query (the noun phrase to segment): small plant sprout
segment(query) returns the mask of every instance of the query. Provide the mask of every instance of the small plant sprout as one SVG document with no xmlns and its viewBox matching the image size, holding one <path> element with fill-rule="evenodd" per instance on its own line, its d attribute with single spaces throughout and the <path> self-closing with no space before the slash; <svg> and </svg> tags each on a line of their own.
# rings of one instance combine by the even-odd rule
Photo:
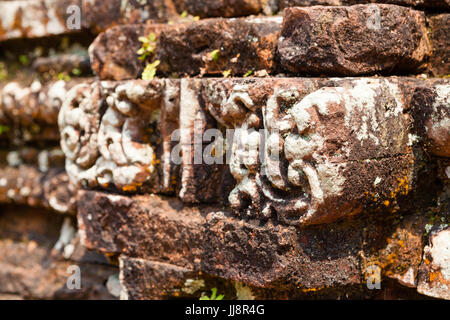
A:
<svg viewBox="0 0 450 320">
<path fill-rule="evenodd" d="M 20 55 L 19 58 L 20 63 L 24 66 L 27 66 L 29 63 L 29 59 L 27 55 Z"/>
<path fill-rule="evenodd" d="M 190 20 L 196 21 L 200 20 L 200 17 L 198 16 L 194 16 L 190 15 L 186 10 L 184 11 L 180 14 L 180 18 Z"/>
<path fill-rule="evenodd" d="M 72 70 L 72 74 L 76 76 L 80 76 L 82 73 L 82 72 L 79 68 L 75 68 Z"/>
<path fill-rule="evenodd" d="M 231 75 L 231 71 L 233 70 L 229 69 L 224 71 L 223 72 L 222 74 L 224 78 L 226 78 L 230 76 Z"/>
<path fill-rule="evenodd" d="M 61 72 L 57 74 L 57 78 L 58 80 L 69 81 L 71 80 L 71 77 L 65 72 Z"/>
<path fill-rule="evenodd" d="M 216 50 L 211 51 L 209 54 L 210 59 L 215 62 L 217 62 L 220 56 L 220 50 L 216 49 Z"/>
<path fill-rule="evenodd" d="M 8 71 L 5 64 L 6 63 L 0 62 L 0 81 L 6 79 L 8 75 Z"/>
<path fill-rule="evenodd" d="M 243 76 L 244 78 L 248 77 L 253 74 L 253 70 L 250 70 L 246 72 Z"/>
<path fill-rule="evenodd" d="M 153 80 L 156 74 L 157 68 L 160 63 L 160 61 L 159 60 L 155 60 L 154 62 L 147 65 L 144 70 L 142 74 L 142 79 L 145 80 Z"/>
<path fill-rule="evenodd" d="M 8 132 L 10 130 L 9 126 L 4 125 L 0 125 L 0 135 L 2 135 L 4 133 Z"/>
<path fill-rule="evenodd" d="M 217 296 L 217 288 L 213 288 L 211 289 L 212 293 L 210 297 L 203 293 L 199 300 L 223 300 L 224 296 L 223 294 Z"/>
<path fill-rule="evenodd" d="M 143 61 L 147 59 L 147 57 L 152 56 L 156 48 L 156 40 L 157 42 L 156 36 L 154 33 L 150 33 L 147 37 L 139 37 L 138 39 L 141 43 L 142 41 L 142 46 L 137 52 L 137 54 L 141 56 L 139 56 L 139 60 Z"/>
</svg>

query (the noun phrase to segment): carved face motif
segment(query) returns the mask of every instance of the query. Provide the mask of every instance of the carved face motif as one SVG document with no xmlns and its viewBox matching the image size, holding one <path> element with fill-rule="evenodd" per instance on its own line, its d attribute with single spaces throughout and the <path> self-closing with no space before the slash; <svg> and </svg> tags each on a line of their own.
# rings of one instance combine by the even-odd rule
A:
<svg viewBox="0 0 450 320">
<path fill-rule="evenodd" d="M 124 191 L 133 191 L 144 183 L 155 178 L 154 151 L 148 140 L 147 125 L 152 122 L 152 117 L 158 104 L 159 94 L 147 88 L 143 88 L 143 84 L 130 82 L 125 84 L 113 85 L 107 82 L 74 87 L 65 102 L 59 115 L 59 124 L 62 136 L 61 141 L 62 148 L 67 158 L 66 169 L 72 180 L 77 184 L 92 187 L 98 186 L 105 187 L 112 185 Z M 100 119 L 101 107 L 107 108 Z"/>
<path fill-rule="evenodd" d="M 229 196 L 230 205 L 239 213 L 252 217 L 260 215 L 269 217 L 274 211 L 281 221 L 291 224 L 306 224 L 315 223 L 352 213 L 359 210 L 359 204 L 350 202 L 351 196 L 345 194 L 349 184 L 348 163 L 354 168 L 354 163 L 373 158 L 382 158 L 390 154 L 400 154 L 405 152 L 406 123 L 402 117 L 403 105 L 396 86 L 386 85 L 379 82 L 371 83 L 366 80 L 352 82 L 348 87 L 324 87 L 305 95 L 304 90 L 285 84 L 276 86 L 262 103 L 252 98 L 250 85 L 239 84 L 231 89 L 227 99 L 222 91 L 222 114 L 216 118 L 223 123 L 235 125 L 237 137 L 233 141 L 230 170 L 238 183 Z M 399 129 L 395 132 L 388 131 L 388 126 L 395 124 Z M 261 122 L 264 130 L 250 132 L 249 128 L 258 129 Z M 369 179 L 362 184 L 373 184 Z M 384 97 L 382 101 L 377 100 L 379 96 Z"/>
</svg>

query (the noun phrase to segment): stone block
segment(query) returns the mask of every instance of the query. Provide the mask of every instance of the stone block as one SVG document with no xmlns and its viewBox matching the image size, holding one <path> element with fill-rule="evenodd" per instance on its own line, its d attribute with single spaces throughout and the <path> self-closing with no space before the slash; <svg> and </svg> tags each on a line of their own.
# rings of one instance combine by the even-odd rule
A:
<svg viewBox="0 0 450 320">
<path fill-rule="evenodd" d="M 425 148 L 435 155 L 443 157 L 450 157 L 450 86 L 447 81 L 430 86 L 420 86 L 416 89 L 412 103 L 414 111 L 415 125 L 418 131 L 418 135 L 424 139 Z"/>
<path fill-rule="evenodd" d="M 302 225 L 325 223 L 352 216 L 369 209 L 396 208 L 416 186 L 417 155 L 414 150 L 421 138 L 432 135 L 434 131 L 425 129 L 424 117 L 419 115 L 429 110 L 426 104 L 421 103 L 420 90 L 445 90 L 446 80 L 422 81 L 410 78 L 376 79 L 372 78 L 348 79 L 273 78 L 268 79 L 197 79 L 109 82 L 100 82 L 93 85 L 76 87 L 73 92 L 74 100 L 66 103 L 60 115 L 60 126 L 63 134 L 62 145 L 68 159 L 66 169 L 75 183 L 88 189 L 99 188 L 128 193 L 176 193 L 184 203 L 228 203 L 242 219 L 255 218 L 265 220 L 274 218 L 285 224 Z M 133 135 L 121 127 L 128 121 L 143 136 Z M 107 133 L 115 116 L 123 119 L 117 122 L 118 129 Z M 438 94 L 439 108 L 445 110 L 445 94 Z M 445 133 L 432 136 L 445 147 Z M 412 105 L 418 105 L 411 118 L 410 110 Z M 445 122 L 449 117 L 443 114 L 439 121 Z M 131 140 L 133 148 L 123 147 Z M 87 109 L 78 116 L 79 108 Z M 213 135 L 208 137 L 211 129 L 215 129 Z M 436 116 L 425 118 L 436 121 Z M 421 130 L 413 129 L 413 123 Z"/>
<path fill-rule="evenodd" d="M 145 62 L 139 59 L 137 52 L 142 45 L 139 41 L 139 37 L 147 37 L 150 33 L 154 33 L 158 38 L 163 25 L 154 24 L 146 25 L 139 24 L 137 25 L 126 25 L 113 27 L 100 34 L 90 46 L 89 51 L 92 67 L 96 74 L 103 80 L 117 80 L 134 79 L 139 78 L 145 66 Z"/>
<path fill-rule="evenodd" d="M 450 0 L 280 0 L 280 9 L 283 9 L 287 7 L 301 6 L 328 5 L 332 6 L 343 5 L 370 4 L 370 3 L 391 4 L 413 7 L 421 9 L 437 9 L 446 10 L 450 9 Z"/>
<path fill-rule="evenodd" d="M 299 7 L 288 8 L 284 10 L 283 24 L 278 49 L 281 66 L 285 69 L 293 73 L 299 74 L 349 76 L 382 73 L 403 72 L 417 73 L 422 69 L 431 52 L 430 42 L 428 38 L 424 13 L 400 6 L 388 5 L 356 5 L 347 7 L 343 6 L 336 6 L 326 7 L 318 6 L 305 8 Z"/>
<path fill-rule="evenodd" d="M 14 168 L 8 167 L 0 169 L 1 173 L 0 184 L 0 202 L 5 204 L 12 203 L 18 205 L 27 205 L 33 207 L 41 207 L 48 208 L 60 213 L 68 214 L 72 214 L 76 213 L 76 207 L 75 198 L 76 190 L 69 183 L 69 179 L 62 169 L 49 169 L 46 173 L 41 172 L 35 167 L 22 165 L 18 168 Z"/>
<path fill-rule="evenodd" d="M 325 81 L 312 79 L 273 79 L 251 80 L 232 79 L 228 80 L 206 80 L 205 106 L 218 122 L 230 128 L 244 130 L 233 139 L 229 164 L 230 170 L 237 183 L 228 198 L 231 206 L 243 217 L 269 218 L 274 214 L 284 223 L 299 225 L 329 222 L 344 216 L 351 216 L 362 211 L 365 206 L 372 202 L 391 204 L 397 196 L 408 194 L 408 190 L 414 185 L 414 161 L 409 134 L 410 116 L 405 112 L 407 95 L 397 80 L 371 79 Z"/>
<path fill-rule="evenodd" d="M 225 19 L 207 19 L 184 24 L 177 24 L 169 26 L 162 31 L 157 44 L 157 55 L 162 64 L 157 68 L 161 73 L 169 75 L 173 73 L 179 74 L 196 75 L 200 74 L 221 75 L 225 71 L 229 70 L 231 75 L 243 75 L 250 71 L 257 71 L 264 70 L 268 73 L 272 73 L 276 67 L 276 60 L 275 56 L 278 37 L 281 26 L 281 17 Z"/>
<path fill-rule="evenodd" d="M 430 70 L 432 75 L 436 77 L 441 76 L 450 76 L 450 14 L 440 14 L 429 17 L 428 21 L 429 21 L 430 32 L 429 36 L 432 44 L 433 50 L 432 55 L 430 59 Z M 450 1 L 449 4 L 450 7 Z"/>
</svg>

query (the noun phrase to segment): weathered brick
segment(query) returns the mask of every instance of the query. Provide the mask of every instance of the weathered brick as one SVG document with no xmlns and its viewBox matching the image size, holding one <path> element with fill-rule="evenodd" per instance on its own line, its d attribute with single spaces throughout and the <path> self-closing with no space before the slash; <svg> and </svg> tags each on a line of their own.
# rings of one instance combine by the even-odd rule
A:
<svg viewBox="0 0 450 320">
<path fill-rule="evenodd" d="M 266 1 L 264 0 L 207 0 L 203 1 L 191 0 L 173 0 L 179 13 L 185 11 L 194 16 L 205 17 L 236 17 L 257 14 L 262 11 Z"/>
<path fill-rule="evenodd" d="M 75 198 L 76 191 L 69 183 L 68 176 L 60 169 L 51 169 L 44 173 L 39 171 L 36 167 L 22 165 L 18 168 L 14 168 L 8 167 L 0 169 L 1 174 L 0 183 L 0 203 L 12 203 L 18 205 L 27 205 L 33 207 L 41 207 L 48 208 L 60 213 L 72 214 L 76 213 Z"/>
<path fill-rule="evenodd" d="M 230 70 L 232 75 L 243 75 L 250 71 L 266 70 L 268 74 L 273 72 L 276 65 L 275 57 L 277 41 L 281 25 L 281 17 L 228 19 L 207 19 L 185 24 L 178 24 L 165 28 L 161 33 L 157 46 L 157 55 L 161 63 L 158 70 L 165 74 L 177 73 L 191 75 L 206 74 L 221 75 L 225 70 Z"/>
<path fill-rule="evenodd" d="M 120 258 L 121 272 L 120 276 L 123 289 L 121 295 L 121 299 L 130 300 L 157 299 L 162 299 L 170 297 L 174 295 L 177 288 L 182 288 L 189 275 L 194 273 L 188 269 L 154 261 L 128 257 L 122 255 Z"/>
<path fill-rule="evenodd" d="M 414 118 L 415 118 L 415 126 L 419 136 L 423 138 L 426 149 L 437 156 L 450 157 L 450 85 L 446 82 L 440 83 L 433 86 L 421 86 L 416 89 L 412 102 Z"/>
<path fill-rule="evenodd" d="M 325 5 L 329 5 L 333 6 L 340 5 L 346 5 L 367 4 L 372 3 L 391 4 L 407 6 L 430 9 L 450 9 L 450 4 L 449 0 L 280 0 L 280 9 L 283 9 L 287 7 L 302 6 Z"/>
<path fill-rule="evenodd" d="M 92 67 L 96 74 L 103 80 L 117 80 L 134 79 L 139 78 L 145 66 L 145 61 L 140 60 L 137 51 L 143 44 L 137 40 L 140 37 L 145 37 L 152 33 L 158 38 L 163 26 L 156 24 L 144 25 L 141 24 L 137 25 L 128 25 L 112 27 L 103 33 L 101 33 L 91 45 L 89 50 Z"/>
<path fill-rule="evenodd" d="M 74 70 L 78 70 L 75 72 L 79 72 L 78 76 L 88 76 L 92 75 L 92 71 L 88 55 L 76 54 L 62 54 L 62 55 L 43 57 L 36 58 L 33 62 L 32 67 L 33 71 L 40 74 L 44 79 L 50 78 L 57 74 L 63 73 L 64 74 L 72 74 Z"/>
<path fill-rule="evenodd" d="M 22 1 L 4 1 L 0 2 L 0 41 L 9 39 L 20 38 L 35 38 L 61 34 L 71 32 L 66 25 L 66 7 L 72 4 L 80 5 L 80 0 L 65 0 L 61 1 L 57 0 L 24 0 Z"/>
<path fill-rule="evenodd" d="M 88 248 L 121 255 L 122 284 L 129 289 L 129 299 L 163 295 L 172 284 L 176 287 L 187 277 L 201 273 L 241 282 L 251 286 L 281 290 L 290 288 L 319 290 L 325 287 L 337 287 L 364 283 L 368 266 L 380 266 L 380 274 L 410 285 L 404 275 L 411 270 L 416 273 L 420 262 L 422 234 L 426 220 L 420 213 L 413 214 L 402 222 L 397 222 L 387 217 L 369 216 L 363 219 L 326 225 L 320 228 L 315 227 L 299 229 L 270 224 L 260 225 L 238 220 L 219 208 L 202 206 L 184 206 L 178 201 L 172 198 L 136 196 L 132 198 L 91 191 L 79 191 L 79 224 L 85 244 Z M 156 286 L 155 276 L 167 277 L 162 287 Z"/>
<path fill-rule="evenodd" d="M 432 55 L 430 59 L 430 69 L 433 76 L 446 76 L 450 75 L 450 14 L 438 14 L 440 15 L 431 16 L 429 19 L 429 25 L 431 32 L 429 35 L 432 44 L 433 50 Z"/>
<path fill-rule="evenodd" d="M 259 226 L 234 219 L 218 208 L 201 206 L 194 207 L 184 206 L 176 199 L 166 199 L 156 196 L 136 196 L 132 198 L 91 191 L 79 191 L 79 225 L 86 247 L 104 252 L 121 253 L 129 256 L 165 262 L 178 266 L 257 286 L 269 287 L 275 282 L 286 280 L 290 285 L 297 284 L 307 288 L 318 287 L 334 284 L 339 285 L 360 283 L 359 258 L 347 252 L 357 250 L 360 244 L 356 233 L 346 233 L 346 239 L 340 238 L 339 245 L 331 245 L 333 241 L 327 231 L 313 231 L 304 232 L 280 226 Z M 330 255 L 332 260 L 321 259 Z M 332 246 L 320 245 L 322 241 Z M 339 233 L 331 233 L 337 237 Z"/>
<path fill-rule="evenodd" d="M 2 206 L 0 222 L 0 252 L 1 256 L 0 267 L 0 293 L 5 294 L 16 294 L 23 299 L 114 299 L 107 290 L 104 284 L 110 274 L 118 272 L 118 268 L 107 264 L 105 260 L 95 260 L 93 256 L 101 256 L 96 253 L 91 253 L 91 257 L 87 258 L 79 257 L 75 260 L 66 258 L 54 247 L 57 242 L 61 225 L 62 216 L 58 216 L 41 209 L 25 207 Z M 70 289 L 67 285 L 68 277 L 73 274 L 73 269 L 68 268 L 75 265 L 80 268 L 81 278 L 81 288 Z"/>
<path fill-rule="evenodd" d="M 79 186 L 90 187 L 114 188 L 125 192 L 129 191 L 134 192 L 140 189 L 156 192 L 161 192 L 159 166 L 161 137 L 158 133 L 159 128 L 164 82 L 135 81 L 126 83 L 112 82 L 95 82 L 91 84 L 82 84 L 73 88 L 64 102 L 58 121 L 61 132 L 61 146 L 67 157 L 66 169 L 73 183 Z"/>
<path fill-rule="evenodd" d="M 318 75 L 324 74 L 345 76 L 367 74 L 401 72 L 418 72 L 423 66 L 431 51 L 425 23 L 425 17 L 423 13 L 408 8 L 391 5 L 356 5 L 348 7 L 322 7 L 318 6 L 306 8 L 297 7 L 285 9 L 281 38 L 278 45 L 278 50 L 282 67 L 291 72 L 296 73 Z"/>
<path fill-rule="evenodd" d="M 40 125 L 55 126 L 57 121 L 58 114 L 63 102 L 65 101 L 67 92 L 73 87 L 81 82 L 89 82 L 85 79 L 66 81 L 61 80 L 42 83 L 38 80 L 33 81 L 30 85 L 25 84 L 14 81 L 7 83 L 0 87 L 0 123 L 15 126 L 29 127 L 33 125 Z"/>
</svg>

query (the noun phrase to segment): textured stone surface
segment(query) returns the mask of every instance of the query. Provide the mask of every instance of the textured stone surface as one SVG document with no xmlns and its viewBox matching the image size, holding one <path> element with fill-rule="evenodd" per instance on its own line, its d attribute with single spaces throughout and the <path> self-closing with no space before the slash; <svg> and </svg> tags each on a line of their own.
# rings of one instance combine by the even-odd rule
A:
<svg viewBox="0 0 450 320">
<path fill-rule="evenodd" d="M 149 192 L 171 192 L 173 178 L 166 176 L 171 174 L 170 157 L 166 156 L 165 144 L 169 142 L 161 140 L 161 132 L 166 133 L 169 138 L 172 119 L 171 112 L 177 112 L 177 107 L 169 111 L 171 101 L 167 101 L 168 106 L 161 112 L 164 101 L 163 90 L 166 86 L 164 81 L 137 81 L 131 82 L 95 82 L 91 85 L 83 84 L 73 88 L 65 101 L 59 116 L 59 125 L 61 132 L 61 146 L 67 158 L 66 169 L 73 183 L 82 187 L 92 187 L 112 188 L 125 192 L 134 192 L 138 191 Z"/>
<path fill-rule="evenodd" d="M 206 105 L 219 122 L 237 129 L 266 129 L 263 133 L 245 131 L 234 139 L 230 161 L 230 170 L 237 182 L 228 199 L 232 207 L 244 217 L 269 218 L 274 212 L 283 223 L 294 224 L 306 224 L 329 222 L 345 215 L 351 216 L 360 212 L 366 202 L 394 200 L 397 194 L 406 195 L 413 182 L 413 156 L 409 147 L 408 134 L 409 116 L 403 112 L 406 97 L 396 81 L 365 79 L 350 81 L 338 81 L 326 84 L 311 80 L 294 81 L 281 79 L 272 81 L 267 80 L 253 81 L 209 81 L 206 91 Z M 381 128 L 378 122 L 385 122 Z M 364 172 L 363 176 L 354 172 Z"/>
<path fill-rule="evenodd" d="M 19 38 L 30 38 L 50 36 L 69 32 L 65 22 L 66 9 L 68 4 L 79 4 L 79 0 L 68 0 L 64 1 L 52 0 L 48 0 L 26 1 L 4 1 L 0 2 L 0 40 Z"/>
<path fill-rule="evenodd" d="M 15 126 L 29 127 L 33 125 L 43 125 L 55 127 L 59 111 L 69 89 L 78 84 L 87 80 L 78 80 L 64 81 L 62 80 L 44 83 L 36 80 L 29 85 L 16 82 L 9 82 L 0 87 L 0 123 Z"/>
<path fill-rule="evenodd" d="M 424 254 L 422 263 L 419 270 L 419 276 L 418 291 L 423 294 L 434 297 L 443 299 L 450 300 L 450 231 L 448 228 L 431 235 L 429 245 L 424 248 Z"/>
<path fill-rule="evenodd" d="M 219 1 L 211 0 L 202 1 L 190 0 L 174 0 L 179 12 L 186 11 L 195 16 L 206 17 L 235 17 L 256 14 L 261 12 L 266 2 L 265 0 L 217 0 Z"/>
<path fill-rule="evenodd" d="M 377 265 L 381 267 L 385 275 L 390 278 L 397 280 L 401 285 L 412 288 L 417 288 L 417 277 L 418 271 L 422 258 L 422 251 L 424 246 L 423 239 L 423 235 L 427 219 L 422 213 L 408 216 L 400 223 L 396 227 L 392 234 L 388 238 L 385 247 L 380 250 L 377 261 Z"/>
<path fill-rule="evenodd" d="M 155 53 L 151 60 L 159 59 L 162 63 L 158 67 L 158 73 L 165 75 L 181 74 L 196 75 L 221 75 L 225 71 L 230 70 L 230 75 L 243 75 L 250 71 L 259 71 L 264 70 L 267 74 L 276 70 L 276 45 L 281 23 L 281 17 L 263 18 L 221 19 L 211 19 L 175 24 L 169 26 L 157 25 L 130 25 L 114 27 L 99 35 L 90 48 L 90 54 L 93 70 L 103 79 L 121 80 L 139 78 L 146 63 L 138 59 L 137 50 L 143 45 L 138 40 L 139 36 L 148 36 L 151 32 L 156 36 L 157 40 Z"/>
<path fill-rule="evenodd" d="M 120 24 L 130 24 L 143 23 L 147 21 L 160 22 L 166 22 L 170 19 L 174 18 L 178 15 L 171 0 L 146 0 L 142 1 L 118 0 L 110 0 L 106 2 L 101 0 L 83 1 L 82 7 L 83 15 L 83 27 L 92 29 L 97 32 L 105 31 L 108 28 Z"/>
<path fill-rule="evenodd" d="M 325 226 L 302 229 L 271 224 L 259 225 L 237 220 L 219 208 L 200 206 L 195 207 L 183 206 L 180 202 L 170 198 L 136 196 L 132 198 L 91 191 L 81 191 L 79 195 L 79 226 L 86 246 L 104 252 L 124 254 L 122 261 L 131 269 L 123 270 L 122 281 L 138 297 L 154 294 L 160 296 L 167 287 L 163 286 L 158 288 L 151 284 L 147 288 L 142 284 L 137 285 L 135 280 L 144 278 L 153 283 L 148 277 L 164 276 L 165 270 L 170 269 L 167 283 L 170 288 L 169 280 L 179 283 L 185 275 L 199 272 L 241 282 L 256 287 L 281 289 L 293 288 L 321 290 L 326 287 L 337 287 L 364 283 L 368 266 L 378 265 L 383 275 L 397 280 L 401 283 L 410 283 L 405 278 L 406 273 L 413 269 L 413 287 L 421 254 L 421 236 L 424 231 L 424 219 L 420 213 L 410 216 L 402 223 L 387 217 L 373 220 L 374 216 Z M 141 259 L 161 262 L 161 267 L 150 267 L 156 263 L 145 262 Z M 156 269 L 150 272 L 145 268 Z"/>
<path fill-rule="evenodd" d="M 429 87 L 421 87 L 417 88 L 414 96 L 413 103 L 416 125 L 418 131 L 420 136 L 425 137 L 425 147 L 432 153 L 438 156 L 450 157 L 450 84 L 444 83 Z"/>
<path fill-rule="evenodd" d="M 117 26 L 109 29 L 97 37 L 90 47 L 90 57 L 93 69 L 100 78 L 104 80 L 122 80 L 139 78 L 145 66 L 145 62 L 138 59 L 137 51 L 143 44 L 137 40 L 140 37 L 147 37 L 150 33 L 154 33 L 158 38 L 163 25 L 140 25 L 131 25 Z"/>
<path fill-rule="evenodd" d="M 280 73 L 279 55 L 285 71 L 304 74 L 355 75 L 359 74 L 421 72 L 428 65 L 429 72 L 436 76 L 447 75 L 449 66 L 446 42 L 447 33 L 446 14 L 430 17 L 430 31 L 427 37 L 423 13 L 406 8 L 388 5 L 372 6 L 364 6 L 353 7 L 289 8 L 284 19 L 285 35 L 278 39 L 282 17 L 262 17 L 235 19 L 209 19 L 168 25 L 154 24 L 125 25 L 114 27 L 99 35 L 89 49 L 93 68 L 100 78 L 106 80 L 119 80 L 139 78 L 147 62 L 139 60 L 136 52 L 142 45 L 137 38 L 153 33 L 157 39 L 155 54 L 149 59 L 162 61 L 157 69 L 159 75 L 170 76 L 176 74 L 201 75 L 221 75 L 225 70 L 234 75 Z M 407 26 L 397 22 L 402 19 L 409 21 Z M 373 14 L 380 16 L 380 24 L 373 18 Z M 431 53 L 430 63 L 425 63 Z"/>
<path fill-rule="evenodd" d="M 2 1 L 0 5 L 1 11 L 0 40 L 23 38 L 34 38 L 66 34 L 73 32 L 66 23 L 71 16 L 70 22 L 74 23 L 73 15 L 76 11 L 67 11 L 69 6 L 74 5 L 79 8 L 80 18 L 80 29 L 75 31 L 89 30 L 95 33 L 101 32 L 114 25 L 121 24 L 143 23 L 149 20 L 167 22 L 168 19 L 178 16 L 173 3 L 169 0 L 130 1 L 112 0 L 108 1 L 90 0 L 19 0 L 15 1 Z"/>
<path fill-rule="evenodd" d="M 429 137 L 435 146 L 447 146 L 445 130 L 433 133 L 429 123 L 448 121 L 448 115 L 439 113 L 447 106 L 446 80 L 422 81 L 410 78 L 398 79 L 328 79 L 194 79 L 114 82 L 98 82 L 75 87 L 71 92 L 72 100 L 67 100 L 60 114 L 63 149 L 68 159 L 66 169 L 75 184 L 85 188 L 102 188 L 124 192 L 176 193 L 185 203 L 228 202 L 241 218 L 268 219 L 274 217 L 285 224 L 302 225 L 330 222 L 345 216 L 352 216 L 366 209 L 381 207 L 395 208 L 416 186 L 416 156 L 412 149 L 420 137 Z M 430 104 L 423 104 L 422 90 L 438 92 L 431 104 L 440 117 L 429 115 Z M 225 149 L 221 144 L 225 138 L 229 140 L 227 154 L 210 159 L 204 157 L 214 150 Z M 212 143 L 206 136 L 208 129 L 220 128 L 223 137 Z M 414 122 L 409 113 L 411 103 L 415 105 Z M 226 129 L 235 130 L 231 140 Z M 131 126 L 137 131 L 131 134 L 127 131 Z M 412 130 L 413 121 L 419 129 Z"/>
<path fill-rule="evenodd" d="M 429 36 L 432 44 L 433 50 L 432 56 L 430 60 L 430 65 L 431 73 L 435 76 L 446 76 L 450 75 L 450 14 L 439 14 L 441 15 L 436 15 L 429 18 L 429 24 L 431 31 Z M 449 4 L 450 7 L 450 1 Z"/>
<path fill-rule="evenodd" d="M 75 189 L 69 185 L 69 180 L 67 175 L 60 169 L 51 169 L 44 173 L 40 172 L 37 168 L 23 165 L 18 168 L 14 168 L 8 167 L 0 169 L 1 174 L 0 183 L 0 203 L 10 203 L 27 205 L 33 207 L 43 207 L 52 209 L 58 212 L 72 214 L 76 212 L 75 201 Z"/>
<path fill-rule="evenodd" d="M 0 253 L 2 258 L 0 262 L 0 294 L 16 295 L 22 299 L 113 299 L 106 290 L 104 283 L 110 274 L 117 272 L 116 268 L 99 259 L 94 259 L 95 254 L 72 255 L 70 261 L 68 255 L 61 253 L 57 246 L 62 217 L 47 211 L 22 207 L 2 206 L 0 209 L 2 213 L 0 220 Z M 66 285 L 68 278 L 74 272 L 67 269 L 72 265 L 77 265 L 81 272 L 81 288 L 71 290 Z M 73 251 L 80 252 L 80 245 Z M 73 242 L 66 246 L 66 253 L 68 248 Z M 67 236 L 59 236 L 68 240 Z"/>
<path fill-rule="evenodd" d="M 124 289 L 121 293 L 121 299 L 131 300 L 154 299 L 163 299 L 172 295 L 172 290 L 177 287 L 182 288 L 189 274 L 194 272 L 188 269 L 154 261 L 147 261 L 142 259 L 130 258 L 122 255 L 120 259 L 121 271 L 120 277 L 122 285 Z"/>
<path fill-rule="evenodd" d="M 285 9 L 281 37 L 278 47 L 282 67 L 291 72 L 297 73 L 318 75 L 325 74 L 342 76 L 381 73 L 396 72 L 417 72 L 421 68 L 431 51 L 423 13 L 399 6 L 385 5 L 358 5 L 347 7 L 315 7 L 303 8 L 297 7 Z"/>
<path fill-rule="evenodd" d="M 0 299 L 147 299 L 198 298 L 215 288 L 228 299 L 448 299 L 448 214 L 450 210 L 450 150 L 448 56 L 448 0 L 110 0 L 13 0 L 0 3 Z M 68 30 L 66 9 L 71 3 L 81 7 L 81 29 Z M 82 290 L 69 290 L 66 283 L 70 274 L 68 267 L 81 267 Z M 154 81 L 140 80 L 145 66 L 159 59 Z M 137 51 L 143 46 L 141 36 L 150 40 L 152 51 L 145 58 Z M 328 78 L 327 76 L 375 75 L 363 78 Z M 378 280 L 382 289 L 372 291 L 369 286 Z M 90 64 L 97 78 L 79 78 L 91 75 Z"/>
<path fill-rule="evenodd" d="M 208 19 L 186 24 L 179 24 L 168 27 L 163 30 L 157 44 L 157 55 L 161 63 L 158 70 L 166 74 L 176 73 L 192 75 L 203 74 L 221 75 L 225 70 L 231 70 L 231 75 L 243 75 L 250 71 L 266 70 L 267 74 L 273 72 L 275 68 L 275 60 L 276 46 L 281 24 L 281 17 L 228 19 Z M 216 59 L 210 55 L 214 50 L 218 50 Z"/>
<path fill-rule="evenodd" d="M 152 259 L 235 280 L 258 286 L 268 286 L 277 281 L 288 281 L 291 285 L 297 283 L 308 288 L 336 284 L 344 284 L 360 283 L 359 260 L 355 255 L 348 255 L 348 250 L 358 250 L 358 236 L 349 234 L 346 240 L 341 239 L 340 247 L 319 245 L 323 240 L 331 245 L 331 239 L 324 238 L 326 232 L 298 233 L 292 228 L 274 227 L 261 227 L 236 220 L 213 208 L 195 208 L 183 207 L 179 201 L 162 199 L 156 196 L 130 198 L 121 196 L 82 191 L 79 200 L 79 225 L 88 248 L 96 248 L 101 251 L 123 253 L 132 257 L 137 256 L 148 259 Z M 311 246 L 315 246 L 318 251 L 311 253 Z M 327 256 L 335 257 L 328 261 Z M 307 241 L 314 241 L 316 246 Z"/>
<path fill-rule="evenodd" d="M 57 147 L 51 148 L 44 148 L 40 149 L 31 147 L 23 147 L 16 150 L 8 150 L 10 151 L 2 150 L 0 152 L 0 162 L 2 166 L 5 165 L 16 168 L 22 165 L 34 166 L 44 173 L 51 169 L 64 169 L 65 162 L 64 155 L 61 149 Z"/>
<path fill-rule="evenodd" d="M 327 5 L 350 5 L 361 4 L 378 3 L 393 4 L 407 6 L 411 6 L 421 8 L 433 9 L 437 8 L 446 9 L 450 9 L 450 0 L 280 0 L 280 10 L 287 7 L 300 6 Z"/>
<path fill-rule="evenodd" d="M 180 267 L 162 262 L 137 258 L 132 258 L 121 254 L 120 259 L 121 272 L 120 277 L 123 290 L 121 293 L 121 299 L 137 300 L 160 299 L 165 299 L 176 298 L 197 300 L 203 295 L 210 295 L 211 289 L 216 287 L 217 295 L 224 295 L 224 300 L 251 300 L 256 299 L 252 292 L 257 290 L 238 282 L 232 281 L 228 281 L 186 268 Z"/>
<path fill-rule="evenodd" d="M 92 74 L 89 58 L 88 56 L 79 54 L 63 54 L 61 55 L 53 56 L 36 58 L 33 62 L 32 67 L 35 72 L 42 74 L 46 74 L 50 73 L 54 75 L 55 74 L 63 73 L 70 74 L 75 70 L 81 74 L 78 75 L 88 76 Z"/>
</svg>

